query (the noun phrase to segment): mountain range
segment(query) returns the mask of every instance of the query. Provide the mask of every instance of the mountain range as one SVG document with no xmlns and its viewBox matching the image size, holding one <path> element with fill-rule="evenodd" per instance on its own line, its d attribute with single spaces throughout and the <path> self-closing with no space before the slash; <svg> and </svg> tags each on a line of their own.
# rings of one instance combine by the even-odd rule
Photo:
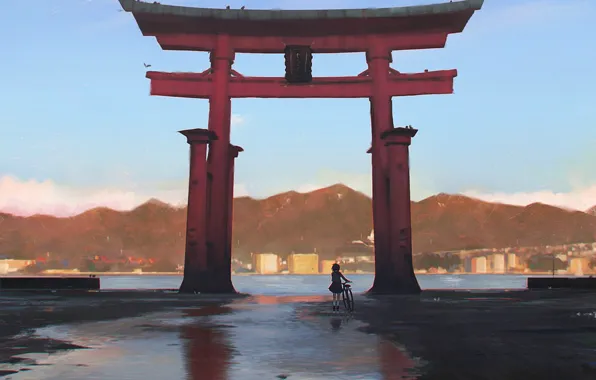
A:
<svg viewBox="0 0 596 380">
<path fill-rule="evenodd" d="M 153 199 L 130 211 L 117 211 L 106 208 L 95 208 L 68 219 L 44 215 L 22 217 L 0 213 L 0 256 L 35 258 L 49 253 L 64 258 L 76 258 L 91 254 L 113 256 L 122 253 L 130 256 L 147 257 L 182 262 L 185 236 L 186 208 L 178 208 Z M 596 241 L 596 206 L 590 212 L 572 211 L 534 202 L 526 207 L 487 202 L 460 195 L 451 195 L 443 193 L 412 203 L 412 219 L 414 252 L 424 252 L 517 246 L 534 246 Z M 275 252 L 281 254 L 317 251 L 322 258 L 334 258 L 339 247 L 348 245 L 352 240 L 364 240 L 372 230 L 371 198 L 344 185 L 339 184 L 307 193 L 287 192 L 259 200 L 248 197 L 234 198 L 233 244 L 235 257 L 246 260 L 252 252 Z"/>
</svg>

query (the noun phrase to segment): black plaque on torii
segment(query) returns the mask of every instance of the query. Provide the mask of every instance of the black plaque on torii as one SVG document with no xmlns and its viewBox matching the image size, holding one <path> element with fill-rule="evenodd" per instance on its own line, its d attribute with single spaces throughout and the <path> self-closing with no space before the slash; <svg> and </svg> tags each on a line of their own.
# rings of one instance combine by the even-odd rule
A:
<svg viewBox="0 0 596 380">
<path fill-rule="evenodd" d="M 312 80 L 312 49 L 308 46 L 286 46 L 284 51 L 285 59 L 285 78 L 288 83 L 310 83 Z"/>
</svg>

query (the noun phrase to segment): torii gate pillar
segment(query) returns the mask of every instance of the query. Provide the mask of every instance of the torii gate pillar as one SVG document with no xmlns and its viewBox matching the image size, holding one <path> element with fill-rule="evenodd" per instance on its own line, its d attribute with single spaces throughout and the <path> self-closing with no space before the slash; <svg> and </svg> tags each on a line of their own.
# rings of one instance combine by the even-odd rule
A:
<svg viewBox="0 0 596 380">
<path fill-rule="evenodd" d="M 375 279 L 370 292 L 377 293 L 383 293 L 387 292 L 384 278 L 393 276 L 389 273 L 383 274 L 389 270 L 391 260 L 389 242 L 389 232 L 390 214 L 388 199 L 389 190 L 386 170 L 387 156 L 381 136 L 382 132 L 393 127 L 391 97 L 387 87 L 389 81 L 390 65 L 392 59 L 391 50 L 387 48 L 378 39 L 370 38 L 370 48 L 366 54 L 368 66 L 368 73 L 372 78 L 372 95 L 369 99 L 370 103 L 372 142 L 371 150 L 372 158 L 372 181 L 373 223 L 375 235 Z"/>
<path fill-rule="evenodd" d="M 186 137 L 190 147 L 190 165 L 187 216 L 185 259 L 183 281 L 179 289 L 180 293 L 195 293 L 204 292 L 209 288 L 211 273 L 209 266 L 207 243 L 207 192 L 208 184 L 206 155 L 207 145 L 216 138 L 212 132 L 205 129 L 193 129 L 180 131 Z"/>
<path fill-rule="evenodd" d="M 419 130 L 408 127 L 389 128 L 379 135 L 386 161 L 382 171 L 377 170 L 377 174 L 383 179 L 386 212 L 381 214 L 384 219 L 379 218 L 374 213 L 376 211 L 373 197 L 373 212 L 375 241 L 375 278 L 373 286 L 368 292 L 376 294 L 415 294 L 421 291 L 413 269 L 412 250 L 411 215 L 410 175 L 409 166 L 409 147 L 411 140 Z M 373 160 L 373 187 L 374 183 L 375 168 Z M 376 244 L 379 238 L 383 240 L 383 245 Z M 366 152 L 375 154 L 372 147 Z M 378 230 L 383 235 L 378 237 Z M 387 224 L 377 225 L 382 222 Z"/>
<path fill-rule="evenodd" d="M 211 76 L 213 83 L 213 90 L 209 98 L 209 116 L 208 127 L 218 138 L 210 144 L 208 160 L 208 170 L 210 178 L 208 193 L 208 202 L 210 210 L 208 217 L 208 245 L 210 264 L 213 272 L 213 276 L 209 288 L 209 293 L 235 293 L 231 278 L 231 246 L 230 242 L 232 221 L 231 216 L 233 198 L 233 178 L 230 174 L 233 159 L 230 153 L 231 99 L 229 92 L 230 74 L 235 54 L 230 45 L 230 37 L 225 34 L 215 36 L 215 45 L 210 55 L 211 67 Z"/>
<path fill-rule="evenodd" d="M 233 145 L 229 145 L 229 159 L 228 182 L 228 206 L 227 235 L 225 240 L 226 246 L 223 259 L 226 265 L 227 271 L 223 274 L 222 279 L 225 289 L 231 289 L 235 292 L 231 279 L 232 242 L 233 222 L 233 210 L 234 188 L 235 160 L 238 156 L 240 152 L 243 152 L 243 148 Z"/>
<path fill-rule="evenodd" d="M 383 292 L 383 288 L 390 294 L 413 294 L 421 291 L 413 269 L 412 250 L 411 207 L 409 158 L 409 147 L 411 140 L 416 134 L 418 130 L 411 127 L 389 129 L 381 134 L 381 138 L 384 142 L 386 152 L 388 157 L 387 166 L 390 217 L 388 229 L 390 233 L 388 237 L 390 257 L 390 266 L 391 276 L 378 276 L 380 289 L 376 292 Z"/>
</svg>

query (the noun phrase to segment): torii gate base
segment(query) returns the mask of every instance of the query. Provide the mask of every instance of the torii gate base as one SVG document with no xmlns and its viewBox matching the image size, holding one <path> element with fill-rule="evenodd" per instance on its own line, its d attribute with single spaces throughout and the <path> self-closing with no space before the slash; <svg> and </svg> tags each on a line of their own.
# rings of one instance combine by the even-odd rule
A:
<svg viewBox="0 0 596 380">
<path fill-rule="evenodd" d="M 375 236 L 375 281 L 369 292 L 379 294 L 419 293 L 420 289 L 413 271 L 408 147 L 417 130 L 410 128 L 394 128 L 392 117 L 392 97 L 452 93 L 456 70 L 404 74 L 390 67 L 393 50 L 411 50 L 444 47 L 448 34 L 461 32 L 474 12 L 482 7 L 483 0 L 464 0 L 452 3 L 385 9 L 298 11 L 215 10 L 172 6 L 133 0 L 119 0 L 125 11 L 133 13 L 144 36 L 154 36 L 165 50 L 210 51 L 211 68 L 201 73 L 176 73 L 148 72 L 152 95 L 209 99 L 209 128 L 181 131 L 187 138 L 191 151 L 184 279 L 179 291 L 185 293 L 235 293 L 231 278 L 231 251 L 234 160 L 242 149 L 230 144 L 231 98 L 369 98 L 371 107 L 373 204 L 373 220 Z M 312 78 L 312 53 L 365 52 L 368 69 L 356 76 Z M 245 77 L 231 68 L 236 53 L 284 53 L 286 61 L 286 78 Z"/>
</svg>

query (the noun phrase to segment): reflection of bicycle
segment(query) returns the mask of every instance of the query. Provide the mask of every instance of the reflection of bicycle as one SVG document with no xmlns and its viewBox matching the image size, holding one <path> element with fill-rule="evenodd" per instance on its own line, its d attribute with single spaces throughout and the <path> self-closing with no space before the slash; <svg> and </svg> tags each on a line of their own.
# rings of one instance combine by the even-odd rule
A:
<svg viewBox="0 0 596 380">
<path fill-rule="evenodd" d="M 342 283 L 343 286 L 342 297 L 344 305 L 347 311 L 352 312 L 354 311 L 354 301 L 352 291 L 351 289 L 351 285 L 347 283 Z"/>
</svg>

